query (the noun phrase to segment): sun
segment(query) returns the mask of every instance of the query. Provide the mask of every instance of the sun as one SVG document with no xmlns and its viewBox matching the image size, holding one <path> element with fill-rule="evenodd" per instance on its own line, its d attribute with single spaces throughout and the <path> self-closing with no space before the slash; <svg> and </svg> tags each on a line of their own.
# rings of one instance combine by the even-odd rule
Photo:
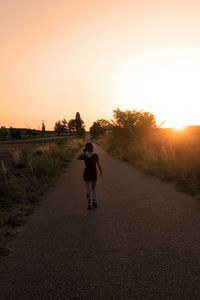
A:
<svg viewBox="0 0 200 300">
<path fill-rule="evenodd" d="M 165 127 L 175 128 L 179 130 L 185 126 L 198 124 L 199 120 L 198 109 L 199 107 L 200 91 L 199 87 L 200 83 L 200 56 L 192 52 L 183 51 L 182 49 L 173 49 L 173 51 L 165 52 L 165 50 L 157 55 L 153 55 L 145 58 L 137 57 L 137 59 L 130 59 L 120 64 L 113 75 L 114 81 L 113 90 L 115 94 L 115 99 L 117 99 L 117 104 L 120 109 L 142 109 L 154 113 L 159 124 L 165 121 Z"/>
<path fill-rule="evenodd" d="M 186 128 L 186 120 L 183 118 L 182 120 L 181 116 L 180 116 L 176 118 L 172 115 L 173 116 L 169 117 L 168 123 L 164 125 L 166 126 L 163 127 L 172 128 L 177 131 L 181 131 L 184 130 L 185 126 Z"/>
<path fill-rule="evenodd" d="M 180 125 L 173 126 L 173 129 L 179 131 L 180 131 L 184 130 L 185 126 L 181 125 Z"/>
</svg>

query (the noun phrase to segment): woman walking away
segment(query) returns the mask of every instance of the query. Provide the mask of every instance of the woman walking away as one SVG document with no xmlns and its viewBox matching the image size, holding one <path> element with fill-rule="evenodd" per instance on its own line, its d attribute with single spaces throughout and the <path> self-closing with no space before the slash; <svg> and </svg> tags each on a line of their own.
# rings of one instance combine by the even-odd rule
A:
<svg viewBox="0 0 200 300">
<path fill-rule="evenodd" d="M 86 190 L 86 196 L 88 203 L 88 209 L 92 209 L 92 205 L 95 209 L 97 206 L 95 190 L 97 178 L 97 170 L 96 166 L 97 164 L 100 172 L 100 175 L 102 175 L 102 170 L 101 166 L 99 162 L 99 158 L 97 154 L 93 152 L 93 147 L 92 143 L 88 142 L 83 150 L 83 153 L 77 158 L 85 161 L 85 169 L 83 174 L 83 178 L 85 182 Z M 91 197 L 92 195 L 92 201 L 93 203 L 91 205 Z M 91 195 L 90 193 L 90 188 L 91 190 Z"/>
</svg>

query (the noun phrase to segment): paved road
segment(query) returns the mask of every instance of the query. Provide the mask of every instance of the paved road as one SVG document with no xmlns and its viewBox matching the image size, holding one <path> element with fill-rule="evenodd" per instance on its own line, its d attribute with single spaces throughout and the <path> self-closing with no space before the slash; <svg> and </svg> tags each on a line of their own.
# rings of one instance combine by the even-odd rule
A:
<svg viewBox="0 0 200 300">
<path fill-rule="evenodd" d="M 38 207 L 15 241 L 11 242 L 10 246 L 13 250 L 12 256 L 0 258 L 0 299 L 122 299 L 155 299 L 200 299 L 200 203 L 188 195 L 175 191 L 170 185 L 161 182 L 106 154 L 103 150 L 96 146 L 96 150 L 100 156 L 104 173 L 103 178 L 99 179 L 97 190 L 98 196 L 99 208 L 88 211 L 84 195 L 84 187 L 82 181 L 82 175 L 83 163 L 74 159 L 68 167 L 56 186 L 51 189 L 45 199 L 42 206 Z"/>
</svg>

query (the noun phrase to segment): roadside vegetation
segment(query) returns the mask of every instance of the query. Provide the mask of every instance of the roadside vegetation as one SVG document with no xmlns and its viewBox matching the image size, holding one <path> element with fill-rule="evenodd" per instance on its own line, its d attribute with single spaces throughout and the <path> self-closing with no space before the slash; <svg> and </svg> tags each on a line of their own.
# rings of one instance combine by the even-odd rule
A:
<svg viewBox="0 0 200 300">
<path fill-rule="evenodd" d="M 62 170 L 67 164 L 78 150 L 83 144 L 83 140 L 80 138 L 67 138 L 54 143 L 42 145 L 32 151 L 14 151 L 12 155 L 13 155 L 12 163 L 8 165 L 2 160 L 0 162 L 0 255 L 7 255 L 9 251 L 5 244 L 16 235 L 18 227 L 25 222 L 27 218 L 33 211 L 35 206 L 41 199 L 41 197 L 50 186 L 56 181 Z"/>
<path fill-rule="evenodd" d="M 200 193 L 200 126 L 189 127 L 181 130 L 167 129 L 161 127 L 156 124 L 156 120 L 154 115 L 148 112 L 133 110 L 135 111 L 122 111 L 117 109 L 114 111 L 113 120 L 109 122 L 105 120 L 97 120 L 90 129 L 92 137 L 110 153 L 127 162 L 163 180 L 171 182 L 181 190 L 189 193 L 193 195 Z"/>
</svg>

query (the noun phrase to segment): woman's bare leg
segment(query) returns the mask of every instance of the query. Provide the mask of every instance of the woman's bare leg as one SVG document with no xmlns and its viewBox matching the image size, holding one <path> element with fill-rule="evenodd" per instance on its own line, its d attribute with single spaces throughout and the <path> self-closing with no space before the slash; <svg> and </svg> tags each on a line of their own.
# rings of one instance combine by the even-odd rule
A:
<svg viewBox="0 0 200 300">
<path fill-rule="evenodd" d="M 88 201 L 88 203 L 91 203 L 90 198 L 90 182 L 85 181 L 86 193 L 86 197 Z"/>
<path fill-rule="evenodd" d="M 92 199 L 95 200 L 96 198 L 96 191 L 95 193 L 96 182 L 94 181 L 91 182 L 92 192 Z"/>
</svg>

